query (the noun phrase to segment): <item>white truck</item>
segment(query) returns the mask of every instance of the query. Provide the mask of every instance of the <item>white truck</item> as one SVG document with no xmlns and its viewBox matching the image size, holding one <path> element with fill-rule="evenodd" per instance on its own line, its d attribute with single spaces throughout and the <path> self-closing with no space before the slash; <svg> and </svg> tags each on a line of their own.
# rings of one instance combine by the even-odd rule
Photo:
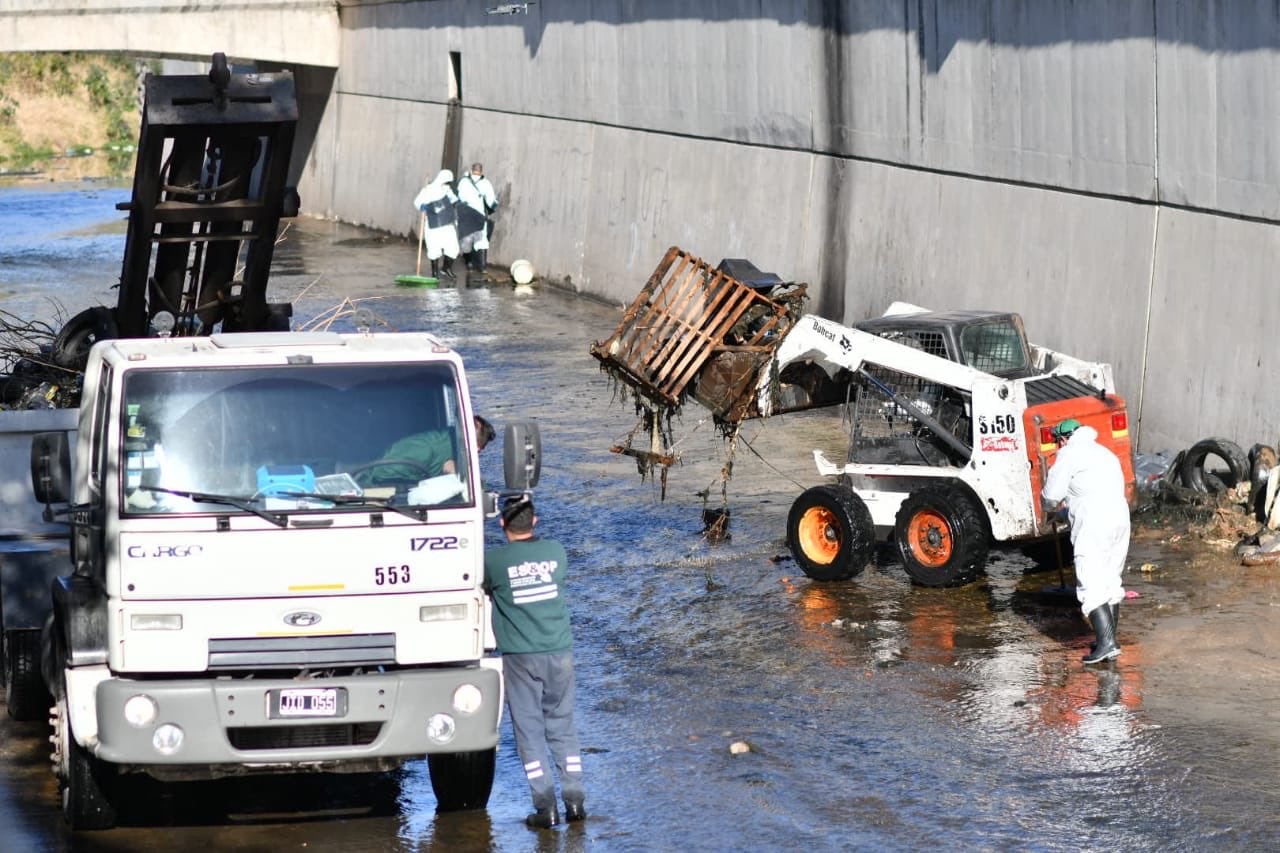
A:
<svg viewBox="0 0 1280 853">
<path fill-rule="evenodd" d="M 103 340 L 89 350 L 74 448 L 66 430 L 37 434 L 31 444 L 33 490 L 50 515 L 69 519 L 71 571 L 54 582 L 51 614 L 43 631 L 41 670 L 53 697 L 53 759 L 66 819 L 76 830 L 112 827 L 122 774 L 142 772 L 166 782 L 253 773 L 382 771 L 426 755 L 439 809 L 483 808 L 491 790 L 502 700 L 501 659 L 494 656 L 483 574 L 484 519 L 498 496 L 482 490 L 475 424 L 462 359 L 427 333 L 248 332 L 200 337 Z M 540 449 L 536 426 L 512 424 L 505 431 L 507 488 L 522 491 L 537 485 Z M 386 452 L 405 436 L 416 436 L 417 455 Z"/>
</svg>

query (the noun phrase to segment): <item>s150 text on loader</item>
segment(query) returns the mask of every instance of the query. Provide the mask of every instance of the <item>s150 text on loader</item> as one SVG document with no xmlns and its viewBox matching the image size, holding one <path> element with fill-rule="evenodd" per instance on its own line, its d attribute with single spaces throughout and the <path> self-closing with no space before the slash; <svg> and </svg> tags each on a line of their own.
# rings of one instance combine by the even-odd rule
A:
<svg viewBox="0 0 1280 853">
<path fill-rule="evenodd" d="M 1051 428 L 1069 417 L 1091 426 L 1121 460 L 1131 504 L 1134 498 L 1133 452 L 1125 403 L 1115 392 L 1111 368 L 1028 343 L 1018 314 L 992 311 L 932 311 L 896 302 L 884 316 L 850 326 L 798 311 L 805 286 L 784 282 L 744 261 L 723 261 L 715 268 L 673 246 L 611 336 L 592 347 L 592 354 L 654 410 L 675 409 L 689 396 L 706 406 L 723 428 L 731 429 L 745 419 L 824 407 L 845 407 L 850 429 L 847 458 L 839 465 L 813 450 L 817 470 L 831 481 L 805 490 L 794 502 L 787 518 L 787 542 L 805 574 L 821 581 L 854 577 L 870 563 L 877 541 L 894 540 L 910 578 L 929 587 L 970 583 L 983 570 L 992 543 L 1034 543 L 1062 535 L 1061 522 L 1043 508 L 1038 494 L 1057 451 Z M 653 458 L 670 459 L 658 448 Z"/>
</svg>

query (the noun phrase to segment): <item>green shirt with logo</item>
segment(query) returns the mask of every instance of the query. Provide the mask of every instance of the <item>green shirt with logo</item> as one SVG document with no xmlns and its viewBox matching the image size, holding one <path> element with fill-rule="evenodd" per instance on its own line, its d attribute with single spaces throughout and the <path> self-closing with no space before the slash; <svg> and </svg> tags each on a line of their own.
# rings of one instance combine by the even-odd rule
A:
<svg viewBox="0 0 1280 853">
<path fill-rule="evenodd" d="M 555 540 L 531 538 L 487 550 L 485 558 L 485 588 L 493 601 L 493 627 L 499 650 L 507 654 L 557 652 L 571 649 L 572 641 L 569 613 L 564 595 L 564 582 L 567 564 L 567 555 L 562 545 Z"/>
</svg>

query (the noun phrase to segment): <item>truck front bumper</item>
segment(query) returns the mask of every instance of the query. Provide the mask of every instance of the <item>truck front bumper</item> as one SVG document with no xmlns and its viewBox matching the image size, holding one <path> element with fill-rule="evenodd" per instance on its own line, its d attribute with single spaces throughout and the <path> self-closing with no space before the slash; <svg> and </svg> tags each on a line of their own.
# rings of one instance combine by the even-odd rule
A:
<svg viewBox="0 0 1280 853">
<path fill-rule="evenodd" d="M 83 744 L 100 759 L 117 764 L 158 765 L 240 765 L 243 769 L 372 763 L 379 760 L 416 757 L 431 753 L 473 751 L 496 747 L 502 700 L 501 671 L 488 667 L 474 666 L 309 679 L 198 679 L 163 681 L 109 678 L 96 685 L 97 742 Z M 278 691 L 299 688 L 337 689 L 337 708 L 323 716 L 280 716 Z M 126 718 L 126 703 L 138 696 L 148 697 L 156 710 L 154 719 L 139 725 L 137 709 L 149 707 L 144 700 L 134 700 L 134 723 Z M 473 703 L 477 690 L 481 701 L 472 711 L 454 701 L 460 690 Z"/>
</svg>

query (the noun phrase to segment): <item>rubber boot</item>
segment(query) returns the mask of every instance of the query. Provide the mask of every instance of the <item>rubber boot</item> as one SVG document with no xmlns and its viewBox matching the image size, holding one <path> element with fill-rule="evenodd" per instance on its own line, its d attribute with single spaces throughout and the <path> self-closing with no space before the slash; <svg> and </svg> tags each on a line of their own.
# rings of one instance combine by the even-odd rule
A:
<svg viewBox="0 0 1280 853">
<path fill-rule="evenodd" d="M 487 249 L 476 250 L 476 267 L 477 271 L 483 274 L 487 269 Z"/>
<path fill-rule="evenodd" d="M 438 280 L 440 275 L 439 270 L 439 259 L 431 259 L 430 263 L 431 267 L 431 276 Z"/>
<path fill-rule="evenodd" d="M 1122 650 L 1118 643 L 1119 602 L 1108 605 L 1112 616 L 1112 623 L 1115 645 L 1118 650 Z M 1095 651 L 1097 646 L 1096 642 L 1090 645 L 1090 649 L 1091 653 Z"/>
<path fill-rule="evenodd" d="M 542 808 L 538 808 L 533 812 L 526 816 L 525 823 L 530 827 L 544 829 L 548 829 L 553 827 L 559 823 L 559 816 L 554 806 Z"/>
<path fill-rule="evenodd" d="M 442 275 L 451 280 L 456 278 L 456 277 L 452 270 L 453 259 L 446 255 L 442 259 Z"/>
<path fill-rule="evenodd" d="M 584 820 L 586 817 L 585 807 L 583 801 L 574 801 L 566 800 L 564 804 L 564 815 L 566 822 L 572 823 Z"/>
<path fill-rule="evenodd" d="M 1115 644 L 1115 635 L 1111 609 L 1110 605 L 1102 605 L 1089 613 L 1088 618 L 1095 632 L 1096 641 L 1093 650 L 1083 658 L 1083 663 L 1087 665 L 1101 663 L 1116 657 L 1120 654 L 1120 650 Z"/>
<path fill-rule="evenodd" d="M 1118 635 L 1120 608 L 1120 602 L 1109 604 L 1112 618 L 1113 642 L 1117 650 L 1121 650 L 1118 641 Z"/>
</svg>

